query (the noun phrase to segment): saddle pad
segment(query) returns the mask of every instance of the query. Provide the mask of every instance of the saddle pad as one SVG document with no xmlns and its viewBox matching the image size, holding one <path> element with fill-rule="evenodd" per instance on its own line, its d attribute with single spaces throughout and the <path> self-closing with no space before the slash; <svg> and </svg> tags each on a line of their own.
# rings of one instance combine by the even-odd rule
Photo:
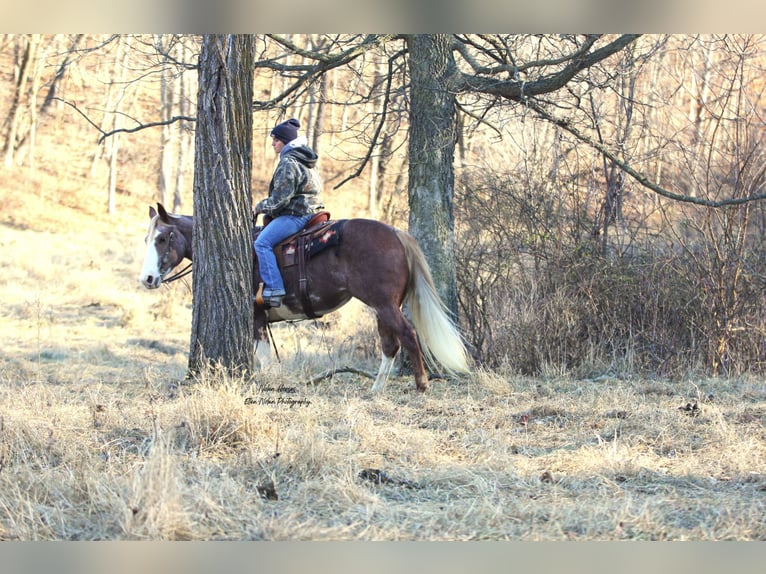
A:
<svg viewBox="0 0 766 574">
<path fill-rule="evenodd" d="M 341 229 L 346 220 L 337 220 L 339 221 L 329 222 L 311 232 L 310 237 L 303 240 L 305 254 L 307 259 L 330 247 L 339 245 L 341 237 Z M 301 242 L 296 235 L 277 245 L 275 250 L 280 268 L 288 267 L 297 264 L 299 245 Z"/>
</svg>

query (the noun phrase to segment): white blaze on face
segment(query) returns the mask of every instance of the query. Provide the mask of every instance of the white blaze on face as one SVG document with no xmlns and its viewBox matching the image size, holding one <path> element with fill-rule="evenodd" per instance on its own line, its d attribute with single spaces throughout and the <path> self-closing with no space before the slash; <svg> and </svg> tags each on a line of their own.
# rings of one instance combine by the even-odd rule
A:
<svg viewBox="0 0 766 574">
<path fill-rule="evenodd" d="M 155 217 L 150 224 L 146 239 L 146 248 L 143 266 L 141 274 L 139 278 L 140 282 L 148 289 L 153 289 L 159 287 L 161 280 L 159 265 L 159 257 L 155 245 L 155 239 L 158 234 L 156 226 L 157 217 Z"/>
</svg>

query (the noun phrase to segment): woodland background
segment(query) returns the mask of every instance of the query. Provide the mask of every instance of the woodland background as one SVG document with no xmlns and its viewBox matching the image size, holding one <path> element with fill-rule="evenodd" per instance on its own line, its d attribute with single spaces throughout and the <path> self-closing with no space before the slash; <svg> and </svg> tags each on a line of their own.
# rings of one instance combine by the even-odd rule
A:
<svg viewBox="0 0 766 574">
<path fill-rule="evenodd" d="M 493 102 L 470 92 L 459 99 L 458 153 L 455 159 L 455 230 L 460 320 L 477 361 L 490 367 L 505 366 L 523 374 L 558 373 L 590 374 L 635 372 L 678 376 L 692 371 L 725 376 L 764 369 L 764 207 L 757 201 L 712 208 L 698 204 L 734 201 L 764 193 L 763 38 L 758 36 L 682 36 L 645 36 L 602 65 L 591 68 L 547 99 L 559 118 L 639 172 L 646 180 L 684 201 L 663 197 L 624 173 L 619 166 L 522 103 Z M 0 86 L 4 112 L 2 150 L 6 171 L 28 175 L 31 186 L 40 170 L 56 170 L 61 181 L 102 188 L 100 201 L 107 215 L 133 208 L 127 197 L 149 204 L 158 200 L 178 212 L 191 212 L 191 194 L 198 38 L 193 36 L 100 36 L 62 35 L 5 35 L 0 42 L 6 77 Z M 297 34 L 280 43 L 264 36 L 257 39 L 258 60 L 273 65 L 256 69 L 254 92 L 253 193 L 257 201 L 266 191 L 274 160 L 267 133 L 277 121 L 296 116 L 320 155 L 328 206 L 336 217 L 366 216 L 407 227 L 407 93 L 404 88 L 384 90 L 397 73 L 407 78 L 395 54 L 403 45 L 389 42 L 307 84 L 289 99 L 284 97 L 308 51 L 350 38 Z M 530 60 L 553 52 L 567 37 L 513 36 L 495 39 Z M 64 184 L 60 190 L 40 190 L 41 206 L 76 200 Z M 52 153 L 56 147 L 74 153 L 75 158 Z"/>
<path fill-rule="evenodd" d="M 765 540 L 766 388 L 764 384 L 764 209 L 761 201 L 736 202 L 763 193 L 763 36 L 644 36 L 553 94 L 526 104 L 463 93 L 459 99 L 459 135 L 455 165 L 455 238 L 460 322 L 477 364 L 470 378 L 432 380 L 427 393 L 416 393 L 407 373 L 392 376 L 382 394 L 371 395 L 369 379 L 357 374 L 316 375 L 346 365 L 374 371 L 380 361 L 373 316 L 353 303 L 319 321 L 273 326 L 282 362 L 252 380 L 213 371 L 185 381 L 193 300 L 188 282 L 150 293 L 138 284 L 149 206 L 160 200 L 177 212 L 192 212 L 193 129 L 195 117 L 197 36 L 57 35 L 0 36 L 0 320 L 0 540 Z M 291 102 L 253 111 L 253 196 L 265 195 L 274 160 L 268 131 L 281 118 L 298 117 L 320 155 L 327 205 L 335 217 L 371 216 L 407 228 L 407 69 L 401 62 L 402 40 L 396 39 L 304 86 Z M 284 93 L 311 47 L 344 45 L 351 37 L 293 35 L 287 38 L 256 37 L 258 58 L 275 66 L 256 69 L 255 99 L 263 103 Z M 550 54 L 583 41 L 584 36 L 460 36 L 461 42 L 497 42 L 524 60 L 551 63 Z M 654 190 L 619 172 L 615 159 L 639 171 Z M 541 118 L 534 105 L 542 105 L 566 125 Z M 684 564 L 708 563 L 696 551 Z M 608 161 L 583 139 L 613 155 Z"/>
</svg>

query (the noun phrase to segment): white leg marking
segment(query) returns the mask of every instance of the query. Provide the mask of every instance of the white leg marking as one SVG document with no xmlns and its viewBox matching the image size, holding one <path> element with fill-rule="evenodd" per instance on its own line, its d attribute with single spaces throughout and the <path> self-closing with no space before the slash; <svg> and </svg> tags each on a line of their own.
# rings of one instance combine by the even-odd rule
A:
<svg viewBox="0 0 766 574">
<path fill-rule="evenodd" d="M 268 341 L 256 341 L 254 345 L 254 353 L 257 361 L 260 367 L 261 371 L 266 371 L 272 366 L 273 360 L 271 347 Z"/>
<path fill-rule="evenodd" d="M 378 373 L 372 388 L 373 392 L 377 393 L 381 391 L 389 375 L 391 369 L 394 363 L 394 357 L 388 357 L 382 354 L 382 358 Z"/>
</svg>

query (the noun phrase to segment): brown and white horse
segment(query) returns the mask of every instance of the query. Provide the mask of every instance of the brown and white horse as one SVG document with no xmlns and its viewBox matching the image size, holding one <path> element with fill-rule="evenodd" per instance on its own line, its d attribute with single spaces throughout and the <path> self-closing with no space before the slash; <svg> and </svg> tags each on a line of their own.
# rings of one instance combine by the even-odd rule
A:
<svg viewBox="0 0 766 574">
<path fill-rule="evenodd" d="M 427 262 L 415 239 L 407 233 L 377 221 L 365 219 L 349 219 L 342 223 L 340 242 L 335 247 L 321 251 L 309 259 L 306 268 L 311 306 L 317 317 L 336 310 L 355 297 L 375 310 L 382 349 L 382 360 L 372 390 L 377 393 L 382 390 L 400 347 L 404 347 L 410 355 L 417 391 L 426 391 L 427 383 L 423 353 L 430 366 L 439 366 L 451 375 L 469 373 L 468 355 L 459 331 L 449 316 L 436 291 Z M 168 275 L 184 259 L 192 260 L 193 216 L 168 214 L 159 203 L 157 211 L 150 207 L 150 222 L 146 238 L 146 251 L 140 281 L 147 289 L 154 289 L 170 279 Z M 307 319 L 298 291 L 297 266 L 281 270 L 287 292 L 281 307 L 268 309 L 254 304 L 256 354 L 263 363 L 262 348 L 269 352 L 267 322 Z M 408 304 L 415 329 L 405 317 L 401 309 L 404 303 Z"/>
</svg>

